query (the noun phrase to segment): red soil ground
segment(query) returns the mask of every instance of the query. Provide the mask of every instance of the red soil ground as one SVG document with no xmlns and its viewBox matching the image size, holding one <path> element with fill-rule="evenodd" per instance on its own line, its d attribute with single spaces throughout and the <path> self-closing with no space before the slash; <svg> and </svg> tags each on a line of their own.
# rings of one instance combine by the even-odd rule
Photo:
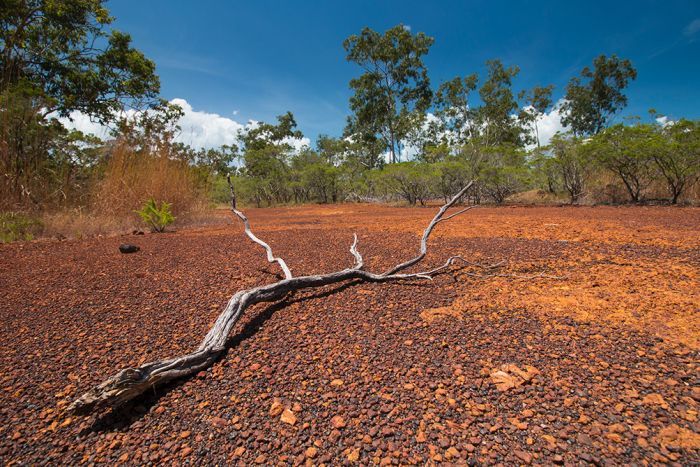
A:
<svg viewBox="0 0 700 467">
<path fill-rule="evenodd" d="M 227 355 L 212 368 L 194 378 L 158 389 L 123 409 L 91 418 L 69 417 L 60 412 L 70 400 L 123 367 L 180 354 L 195 348 L 231 294 L 239 289 L 276 280 L 277 271 L 228 217 L 225 225 L 166 234 L 0 245 L 0 462 L 36 464 L 76 463 L 315 464 L 371 463 L 404 464 L 447 461 L 461 463 L 700 463 L 699 381 L 700 317 L 700 209 L 645 207 L 478 208 L 437 227 L 424 267 L 438 264 L 455 253 L 480 262 L 508 261 L 499 272 L 523 277 L 543 272 L 563 278 L 474 277 L 475 269 L 456 270 L 428 282 L 351 285 L 298 293 L 282 304 L 252 308 L 239 327 Z M 346 205 L 248 210 L 255 232 L 285 258 L 296 275 L 340 269 L 352 263 L 348 248 L 356 231 L 368 269 L 381 270 L 414 254 L 422 230 L 435 211 L 431 209 Z M 122 256 L 116 247 L 126 241 L 140 245 L 141 252 Z"/>
</svg>

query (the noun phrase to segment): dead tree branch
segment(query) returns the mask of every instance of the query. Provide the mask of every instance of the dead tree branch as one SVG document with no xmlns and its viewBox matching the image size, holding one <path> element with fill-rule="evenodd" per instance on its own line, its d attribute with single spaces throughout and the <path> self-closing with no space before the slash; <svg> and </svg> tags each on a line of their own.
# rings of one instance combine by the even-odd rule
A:
<svg viewBox="0 0 700 467">
<path fill-rule="evenodd" d="M 282 270 L 286 279 L 291 279 L 293 276 L 285 261 L 281 258 L 274 256 L 272 249 L 268 244 L 257 237 L 252 232 L 248 218 L 245 214 L 237 209 L 235 191 L 229 174 L 227 180 L 230 190 L 232 212 L 243 222 L 246 235 L 254 242 L 262 246 L 266 251 L 267 259 L 269 263 L 277 262 Z"/>
<path fill-rule="evenodd" d="M 426 228 L 421 239 L 419 255 L 384 272 L 381 276 L 389 276 L 414 265 L 422 260 L 427 253 L 427 241 L 433 229 L 441 220 L 446 211 L 460 200 L 473 184 L 475 182 L 471 181 L 463 188 L 448 202 L 441 207 L 438 212 Z M 456 215 L 466 211 L 472 207 L 469 207 L 455 214 Z M 453 214 L 450 218 L 454 217 Z"/>
<path fill-rule="evenodd" d="M 212 365 L 224 351 L 234 326 L 248 308 L 257 303 L 277 301 L 289 293 L 304 289 L 319 287 L 355 279 L 368 282 L 384 282 L 423 279 L 430 280 L 436 274 L 452 265 L 457 261 L 487 269 L 494 267 L 472 263 L 459 256 L 453 256 L 442 266 L 426 271 L 402 275 L 398 272 L 419 263 L 427 254 L 427 242 L 434 227 L 442 220 L 447 220 L 469 209 L 464 209 L 443 219 L 448 209 L 458 202 L 471 186 L 471 181 L 447 203 L 443 205 L 423 233 L 419 255 L 380 274 L 365 271 L 363 259 L 357 247 L 358 239 L 356 234 L 350 249 L 355 264 L 351 267 L 327 274 L 293 277 L 284 260 L 274 255 L 270 246 L 252 233 L 247 217 L 236 208 L 235 194 L 231 185 L 231 207 L 234 214 L 243 222 L 246 234 L 251 240 L 265 248 L 268 261 L 277 262 L 285 274 L 285 278 L 277 282 L 239 291 L 232 296 L 214 324 L 204 338 L 197 350 L 189 354 L 169 359 L 147 363 L 139 367 L 124 369 L 76 399 L 66 410 L 75 413 L 85 413 L 106 408 L 119 406 L 158 385 L 196 373 Z"/>
</svg>

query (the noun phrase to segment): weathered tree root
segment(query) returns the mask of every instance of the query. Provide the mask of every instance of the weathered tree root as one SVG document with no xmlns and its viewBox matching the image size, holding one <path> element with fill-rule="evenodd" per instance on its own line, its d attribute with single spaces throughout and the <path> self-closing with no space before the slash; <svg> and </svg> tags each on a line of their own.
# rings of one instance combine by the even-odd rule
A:
<svg viewBox="0 0 700 467">
<path fill-rule="evenodd" d="M 357 248 L 357 235 L 349 249 L 355 260 L 353 267 L 326 274 L 294 277 L 283 259 L 274 256 L 271 247 L 253 234 L 246 216 L 236 208 L 236 202 L 232 187 L 231 209 L 242 220 L 248 237 L 265 248 L 269 262 L 278 262 L 286 277 L 277 282 L 240 291 L 232 297 L 196 351 L 180 357 L 147 363 L 137 368 L 124 369 L 78 398 L 67 407 L 67 411 L 78 414 L 85 414 L 98 410 L 117 407 L 158 385 L 196 373 L 212 365 L 225 350 L 231 331 L 246 309 L 255 304 L 279 300 L 291 292 L 308 288 L 319 287 L 354 279 L 370 282 L 384 282 L 417 279 L 431 279 L 434 275 L 459 261 L 468 264 L 474 264 L 458 256 L 450 257 L 444 265 L 424 272 L 405 274 L 399 272 L 420 262 L 427 253 L 427 242 L 431 232 L 438 223 L 472 208 L 471 206 L 447 217 L 443 217 L 447 210 L 459 201 L 471 186 L 471 181 L 447 203 L 443 205 L 425 230 L 421 239 L 420 252 L 417 256 L 388 270 L 380 275 L 363 270 L 363 259 Z"/>
</svg>

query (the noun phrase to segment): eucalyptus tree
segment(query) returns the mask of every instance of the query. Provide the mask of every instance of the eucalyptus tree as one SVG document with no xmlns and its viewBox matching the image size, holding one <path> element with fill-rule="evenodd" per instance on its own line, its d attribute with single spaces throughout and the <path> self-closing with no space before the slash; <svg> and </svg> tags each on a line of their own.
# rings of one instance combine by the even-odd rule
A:
<svg viewBox="0 0 700 467">
<path fill-rule="evenodd" d="M 350 100 L 350 108 L 353 114 L 349 117 L 346 129 L 346 135 L 375 135 L 389 153 L 391 162 L 397 161 L 408 136 L 414 129 L 421 126 L 425 118 L 425 113 L 432 103 L 432 93 L 426 67 L 423 62 L 423 56 L 427 54 L 434 40 L 423 33 L 412 34 L 404 25 L 397 25 L 382 34 L 366 27 L 357 35 L 352 35 L 345 40 L 343 45 L 347 53 L 347 60 L 357 64 L 364 70 L 363 74 L 349 82 L 354 93 Z M 357 141 L 363 141 L 368 139 L 364 136 Z"/>
<path fill-rule="evenodd" d="M 435 114 L 437 118 L 435 127 L 436 139 L 452 148 L 459 147 L 473 142 L 475 134 L 476 113 L 475 108 L 472 104 L 470 94 L 475 91 L 478 83 L 478 74 L 472 74 L 464 77 L 456 77 L 440 85 L 435 96 Z"/>
<path fill-rule="evenodd" d="M 616 113 L 627 105 L 627 97 L 623 92 L 630 82 L 636 78 L 637 73 L 630 60 L 618 58 L 615 54 L 609 57 L 601 55 L 594 59 L 592 68 L 585 66 L 579 76 L 572 78 L 567 85 L 565 99 L 562 108 L 564 115 L 561 121 L 565 126 L 569 126 L 574 134 L 578 136 L 588 136 L 597 134 L 607 127 L 611 119 Z"/>
<path fill-rule="evenodd" d="M 291 195 L 288 188 L 289 163 L 293 152 L 292 140 L 303 138 L 302 132 L 296 129 L 297 124 L 292 113 L 288 112 L 277 117 L 277 124 L 272 124 L 261 122 L 254 126 L 239 131 L 238 137 L 240 144 L 240 156 L 244 166 L 242 172 L 249 180 L 252 192 L 251 196 L 258 205 L 264 200 L 269 203 L 290 201 Z"/>
<path fill-rule="evenodd" d="M 115 113 L 126 104 L 137 108 L 157 101 L 160 81 L 155 73 L 155 64 L 139 51 L 131 47 L 131 36 L 108 27 L 113 21 L 102 0 L 5 0 L 0 20 L 0 91 L 4 92 L 12 88 L 40 99 L 44 116 L 53 112 L 66 117 L 73 111 L 78 110 L 105 123 L 113 121 Z"/>
<path fill-rule="evenodd" d="M 525 95 L 527 106 L 524 110 L 530 115 L 530 119 L 534 133 L 534 138 L 538 149 L 541 148 L 541 144 L 537 120 L 543 116 L 552 105 L 552 92 L 554 88 L 554 85 L 550 85 L 546 86 L 535 86 L 530 91 L 525 93 Z"/>
<path fill-rule="evenodd" d="M 506 144 L 521 147 L 527 144 L 531 138 L 527 129 L 531 116 L 523 110 L 518 100 L 523 94 L 516 95 L 513 91 L 513 79 L 519 74 L 519 67 L 515 66 L 505 67 L 499 59 L 486 61 L 487 71 L 487 76 L 479 90 L 479 94 L 482 105 L 475 111 L 475 115 L 479 129 L 479 141 L 481 145 L 487 147 L 498 146 Z"/>
</svg>

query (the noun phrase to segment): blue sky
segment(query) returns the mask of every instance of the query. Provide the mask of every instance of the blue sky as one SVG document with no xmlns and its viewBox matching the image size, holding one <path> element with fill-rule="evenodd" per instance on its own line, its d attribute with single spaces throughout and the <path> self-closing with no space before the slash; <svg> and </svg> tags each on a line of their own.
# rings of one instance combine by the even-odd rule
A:
<svg viewBox="0 0 700 467">
<path fill-rule="evenodd" d="M 577 3 L 558 1 L 471 1 L 467 2 L 361 1 L 251 1 L 112 0 L 106 4 L 115 18 L 115 28 L 131 33 L 135 46 L 156 62 L 165 99 L 183 98 L 196 111 L 243 123 L 250 119 L 272 121 L 275 116 L 291 109 L 305 135 L 314 140 L 319 133 L 340 135 L 348 112 L 349 80 L 360 73 L 358 67 L 346 62 L 342 41 L 367 26 L 382 32 L 400 22 L 435 38 L 435 43 L 425 60 L 434 86 L 455 76 L 483 71 L 484 61 L 494 57 L 522 68 L 515 89 L 529 88 L 534 85 L 555 84 L 554 99 L 562 97 L 567 80 L 599 54 L 615 54 L 632 60 L 638 71 L 638 79 L 629 87 L 629 106 L 625 114 L 645 115 L 650 107 L 674 117 L 700 118 L 700 1 L 582 1 Z"/>
</svg>

